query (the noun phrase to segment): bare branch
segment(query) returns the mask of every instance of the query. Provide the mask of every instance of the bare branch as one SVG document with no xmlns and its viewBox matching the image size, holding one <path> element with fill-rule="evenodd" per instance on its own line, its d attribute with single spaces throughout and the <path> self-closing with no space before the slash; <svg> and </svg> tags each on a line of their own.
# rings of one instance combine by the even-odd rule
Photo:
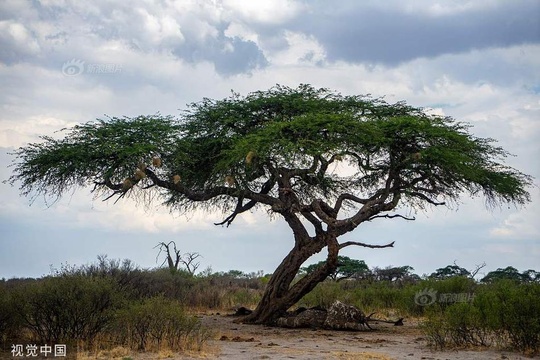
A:
<svg viewBox="0 0 540 360">
<path fill-rule="evenodd" d="M 338 214 L 340 210 L 344 201 L 347 200 L 355 202 L 361 204 L 365 204 L 370 200 L 368 199 L 362 199 L 354 195 L 346 193 L 344 193 L 339 196 L 334 207 L 334 211 Z"/>
<path fill-rule="evenodd" d="M 218 225 L 222 225 L 226 224 L 228 228 L 232 223 L 238 214 L 242 213 L 249 210 L 255 206 L 259 202 L 253 199 L 243 205 L 244 197 L 239 195 L 238 200 L 236 207 L 231 215 L 230 215 L 221 222 L 213 224 Z M 272 177 L 263 184 L 259 193 L 264 195 L 268 194 L 274 185 L 275 182 Z"/>
<path fill-rule="evenodd" d="M 424 194 L 419 192 L 411 192 L 410 195 L 420 198 L 433 205 L 438 206 L 445 205 L 445 202 L 438 202 L 430 198 Z"/>
<path fill-rule="evenodd" d="M 333 208 L 320 199 L 317 199 L 312 202 L 311 207 L 317 216 L 325 223 L 330 225 L 331 224 L 335 223 L 336 219 L 336 214 Z"/>
<path fill-rule="evenodd" d="M 395 241 L 392 242 L 388 244 L 382 245 L 374 245 L 358 242 L 351 241 L 347 241 L 339 245 L 339 249 L 341 249 L 345 247 L 355 245 L 353 246 L 358 246 L 370 248 L 383 248 L 394 247 L 394 245 Z"/>
<path fill-rule="evenodd" d="M 388 214 L 384 215 L 375 215 L 369 218 L 367 221 L 370 221 L 377 218 L 387 218 L 391 219 L 396 218 L 401 218 L 405 220 L 412 221 L 416 220 L 415 219 L 415 217 L 410 218 L 403 215 L 397 214 L 395 214 L 391 215 Z"/>
<path fill-rule="evenodd" d="M 116 195 L 122 193 L 122 191 L 118 190 L 116 191 L 115 191 L 110 195 L 104 199 L 102 200 L 105 201 L 106 201 L 110 199 Z"/>
<path fill-rule="evenodd" d="M 232 214 L 227 217 L 222 221 L 217 223 L 214 223 L 214 225 L 222 225 L 226 224 L 226 227 L 229 227 L 232 223 L 238 214 L 239 214 L 250 209 L 255 206 L 257 202 L 253 200 L 250 201 L 244 205 L 243 202 L 244 199 L 240 197 L 238 200 L 236 207 L 233 212 Z"/>
<path fill-rule="evenodd" d="M 185 267 L 189 274 L 193 275 L 200 265 L 200 262 L 195 262 L 197 263 L 193 262 L 200 257 L 202 257 L 199 253 L 195 252 L 191 253 L 187 253 L 185 254 L 180 258 L 179 256 L 179 259 Z"/>
<path fill-rule="evenodd" d="M 178 270 L 178 265 L 181 257 L 180 250 L 177 250 L 176 244 L 173 240 L 168 243 L 160 242 L 154 248 L 159 247 L 159 251 L 156 257 L 156 263 L 162 251 L 166 251 L 166 258 L 161 265 L 162 267 L 165 262 L 168 262 L 168 266 L 171 271 L 175 271 Z M 175 257 L 175 260 L 173 260 L 170 247 L 171 243 L 173 245 L 173 249 Z"/>
<path fill-rule="evenodd" d="M 479 265 L 475 265 L 475 270 L 470 271 L 470 277 L 473 278 L 477 275 L 480 270 L 486 266 L 486 264 L 484 261 L 483 263 Z"/>
<path fill-rule="evenodd" d="M 302 211 L 301 214 L 314 226 L 316 234 L 322 233 L 323 231 L 322 224 L 320 220 L 310 212 L 308 211 Z"/>
</svg>

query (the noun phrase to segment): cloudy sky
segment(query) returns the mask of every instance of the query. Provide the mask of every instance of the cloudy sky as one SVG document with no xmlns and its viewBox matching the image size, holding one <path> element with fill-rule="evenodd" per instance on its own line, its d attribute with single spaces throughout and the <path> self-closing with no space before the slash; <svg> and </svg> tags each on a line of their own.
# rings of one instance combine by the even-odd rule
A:
<svg viewBox="0 0 540 360">
<path fill-rule="evenodd" d="M 540 271 L 540 140 L 540 4 L 537 0 L 369 1 L 231 0 L 137 1 L 4 0 L 0 2 L 0 180 L 10 177 L 11 151 L 60 129 L 108 115 L 177 114 L 190 103 L 206 97 L 217 99 L 228 96 L 231 90 L 245 94 L 279 84 L 295 87 L 301 83 L 333 89 L 346 95 L 369 94 L 394 102 L 402 100 L 473 124 L 474 135 L 498 139 L 498 144 L 517 156 L 508 158 L 508 164 L 535 177 L 536 187 L 530 189 L 533 201 L 525 208 L 505 207 L 487 211 L 483 199 L 463 197 L 463 203 L 453 209 L 439 208 L 418 214 L 416 221 L 382 220 L 359 228 L 347 238 L 377 244 L 397 241 L 394 249 L 347 248 L 343 255 L 364 260 L 370 266 L 411 265 L 419 275 L 453 263 L 471 269 L 485 261 L 487 271 L 512 265 L 521 271 L 532 268 Z M 80 190 L 49 206 L 39 198 L 30 206 L 30 200 L 19 196 L 18 188 L 0 182 L 0 278 L 41 276 L 65 263 L 78 265 L 94 261 L 101 253 L 113 258 L 128 258 L 145 268 L 157 266 L 155 244 L 175 240 L 182 252 L 199 252 L 202 256 L 200 270 L 209 266 L 215 271 L 239 270 L 271 272 L 293 245 L 290 230 L 279 219 L 269 220 L 264 212 L 245 214 L 229 228 L 213 226 L 224 214 L 193 214 L 186 218 L 158 206 L 146 210 L 127 200 L 114 205 L 93 199 L 89 189 Z M 313 262 L 323 259 L 322 253 Z"/>
</svg>

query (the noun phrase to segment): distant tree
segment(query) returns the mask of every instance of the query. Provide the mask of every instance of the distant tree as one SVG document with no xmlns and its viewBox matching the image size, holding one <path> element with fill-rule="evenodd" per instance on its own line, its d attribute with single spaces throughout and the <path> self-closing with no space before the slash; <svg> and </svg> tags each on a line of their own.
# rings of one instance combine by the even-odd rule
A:
<svg viewBox="0 0 540 360">
<path fill-rule="evenodd" d="M 363 223 L 381 219 L 414 219 L 395 212 L 403 208 L 422 209 L 428 206 L 443 206 L 464 196 L 484 195 L 490 206 L 503 203 L 524 204 L 531 200 L 527 189 L 532 183 L 531 177 L 505 165 L 506 150 L 492 145 L 493 140 L 475 137 L 469 133 L 469 125 L 429 113 L 401 102 L 392 104 L 365 96 L 347 96 L 302 84 L 296 89 L 280 86 L 242 96 L 235 94 L 224 100 L 205 99 L 192 105 L 177 118 L 158 115 L 129 118 L 109 118 L 79 125 L 67 130 L 63 138 L 43 137 L 42 142 L 30 144 L 15 151 L 14 172 L 8 182 L 13 185 L 20 182 L 21 194 L 33 198 L 41 195 L 53 201 L 79 187 L 90 186 L 96 195 L 106 200 L 133 197 L 148 205 L 159 199 L 172 210 L 187 213 L 197 209 L 228 211 L 230 215 L 217 224 L 230 226 L 238 215 L 258 207 L 283 219 L 292 230 L 294 245 L 274 272 L 256 309 L 244 322 L 271 323 L 336 270 L 340 249 L 351 246 L 374 248 L 392 247 L 394 242 L 376 245 L 354 241 L 339 241 L 341 236 L 353 231 Z M 304 261 L 326 248 L 326 263 L 295 283 L 296 276 Z M 348 171 L 336 171 L 337 164 Z"/>
<path fill-rule="evenodd" d="M 414 268 L 410 266 L 401 266 L 397 267 L 389 266 L 385 268 L 374 268 L 372 271 L 373 276 L 376 281 L 385 281 L 392 282 L 406 280 L 418 280 L 419 276 L 413 273 Z"/>
<path fill-rule="evenodd" d="M 192 276 L 193 276 L 200 265 L 200 261 L 196 261 L 203 256 L 196 252 L 188 252 L 183 254 L 180 260 L 180 261 L 183 265 L 185 270 L 186 271 Z"/>
<path fill-rule="evenodd" d="M 168 243 L 160 242 L 153 248 L 159 248 L 158 256 L 157 254 L 156 258 L 156 262 L 163 251 L 166 257 L 161 266 L 163 266 L 166 262 L 171 273 L 177 273 L 178 269 L 181 259 L 181 252 L 177 249 L 176 244 L 173 240 Z"/>
<path fill-rule="evenodd" d="M 522 274 L 525 281 L 530 282 L 536 282 L 540 283 L 540 272 L 530 269 L 525 271 Z"/>
<path fill-rule="evenodd" d="M 449 278 L 457 276 L 463 276 L 468 277 L 472 279 L 476 276 L 479 271 L 486 266 L 485 262 L 479 265 L 476 265 L 474 270 L 470 271 L 464 268 L 457 265 L 455 261 L 453 265 L 449 265 L 444 268 L 439 268 L 433 273 L 428 277 L 440 280 Z"/>
<path fill-rule="evenodd" d="M 247 275 L 243 272 L 239 270 L 230 270 L 222 275 L 237 279 L 241 278 L 245 278 L 246 276 Z"/>
<path fill-rule="evenodd" d="M 450 277 L 461 276 L 469 277 L 471 274 L 469 271 L 464 268 L 460 267 L 459 266 L 454 264 L 455 265 L 449 265 L 443 268 L 439 268 L 428 277 L 440 280 L 450 278 Z"/>
<path fill-rule="evenodd" d="M 173 274 L 181 270 L 186 271 L 189 275 L 193 276 L 195 272 L 198 268 L 201 263 L 196 261 L 201 255 L 196 252 L 181 254 L 181 251 L 177 249 L 176 244 L 173 240 L 168 243 L 160 242 L 153 248 L 160 248 L 156 259 L 157 260 L 162 252 L 164 252 L 166 257 L 161 266 L 167 263 L 169 269 Z M 181 264 L 185 269 L 179 269 Z"/>
<path fill-rule="evenodd" d="M 369 268 L 363 260 L 359 260 L 351 259 L 345 256 L 338 256 L 338 265 L 334 272 L 329 275 L 328 277 L 335 281 L 340 281 L 345 279 L 354 278 L 359 278 L 369 272 Z M 315 264 L 310 265 L 301 269 L 305 274 L 309 274 L 316 270 L 320 267 L 324 265 L 325 261 L 322 261 Z"/>
<path fill-rule="evenodd" d="M 498 268 L 497 270 L 489 272 L 485 277 L 480 280 L 482 282 L 492 282 L 503 279 L 513 280 L 519 282 L 540 282 L 540 273 L 533 270 L 527 270 L 521 273 L 515 268 L 511 266 L 504 268 Z"/>
</svg>

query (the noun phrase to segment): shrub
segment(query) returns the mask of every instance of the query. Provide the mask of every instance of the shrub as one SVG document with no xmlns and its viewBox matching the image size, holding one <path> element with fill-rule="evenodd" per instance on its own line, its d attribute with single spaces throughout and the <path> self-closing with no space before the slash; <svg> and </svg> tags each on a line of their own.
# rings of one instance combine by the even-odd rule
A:
<svg viewBox="0 0 540 360">
<path fill-rule="evenodd" d="M 15 339 L 16 335 L 22 331 L 20 320 L 15 310 L 14 301 L 10 292 L 7 288 L 0 283 L 0 348 L 6 349 L 6 346 L 10 341 Z"/>
<path fill-rule="evenodd" d="M 309 293 L 302 298 L 298 305 L 307 307 L 320 306 L 324 308 L 329 308 L 334 301 L 339 299 L 345 302 L 345 299 L 343 299 L 343 295 L 345 295 L 341 288 L 340 283 L 332 281 L 326 281 L 321 283 L 320 283 Z"/>
<path fill-rule="evenodd" d="M 197 318 L 186 314 L 180 302 L 166 298 L 162 296 L 158 296 L 140 301 L 135 301 L 117 312 L 115 322 L 109 331 L 110 335 L 118 345 L 124 345 L 136 350 L 147 350 L 151 349 L 159 350 L 165 343 L 169 349 L 177 351 L 194 348 L 200 348 L 208 338 L 209 332 L 202 328 Z"/>
<path fill-rule="evenodd" d="M 444 313 L 443 312 L 431 310 L 426 311 L 426 319 L 422 322 L 420 327 L 427 339 L 428 345 L 432 346 L 437 349 L 442 349 L 448 346 L 449 336 L 449 331 Z"/>
<path fill-rule="evenodd" d="M 479 286 L 473 302 L 449 304 L 443 307 L 439 306 L 429 307 L 426 311 L 426 319 L 422 327 L 431 345 L 437 347 L 478 345 L 485 346 L 496 344 L 501 347 L 513 349 L 527 353 L 537 353 L 540 349 L 540 288 L 540 284 L 521 284 L 508 280 L 501 280 L 491 284 Z"/>
<path fill-rule="evenodd" d="M 96 335 L 106 327 L 112 319 L 114 309 L 120 305 L 120 299 L 117 294 L 114 282 L 105 278 L 93 278 L 74 275 L 70 276 L 52 277 L 21 287 L 14 292 L 16 311 L 22 320 L 24 326 L 30 330 L 34 337 L 43 343 L 65 343 L 77 340 L 85 340 L 91 343 Z"/>
<path fill-rule="evenodd" d="M 504 343 L 504 339 L 508 338 L 511 347 L 524 352 L 538 352 L 540 349 L 540 301 L 540 284 L 535 283 L 521 284 L 511 280 L 501 280 L 489 285 L 488 285 L 479 293 L 475 299 L 475 304 L 480 310 L 485 318 L 486 325 L 495 333 L 498 335 L 497 339 L 500 343 Z"/>
</svg>

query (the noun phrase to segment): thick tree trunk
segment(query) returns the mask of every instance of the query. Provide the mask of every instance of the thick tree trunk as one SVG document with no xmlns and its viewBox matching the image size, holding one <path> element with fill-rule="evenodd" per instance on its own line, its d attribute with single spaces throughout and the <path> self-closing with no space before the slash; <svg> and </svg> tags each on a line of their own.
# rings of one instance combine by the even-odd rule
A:
<svg viewBox="0 0 540 360">
<path fill-rule="evenodd" d="M 308 242 L 297 242 L 295 246 L 284 259 L 273 274 L 257 307 L 252 313 L 239 321 L 247 323 L 272 325 L 276 319 L 281 316 L 293 305 L 313 289 L 316 285 L 322 281 L 337 268 L 338 243 L 336 239 L 328 236 L 326 233 L 313 238 Z M 326 264 L 315 271 L 309 274 L 293 285 L 291 285 L 297 274 L 302 264 L 311 256 L 321 251 L 324 247 L 328 247 L 328 255 Z"/>
</svg>

